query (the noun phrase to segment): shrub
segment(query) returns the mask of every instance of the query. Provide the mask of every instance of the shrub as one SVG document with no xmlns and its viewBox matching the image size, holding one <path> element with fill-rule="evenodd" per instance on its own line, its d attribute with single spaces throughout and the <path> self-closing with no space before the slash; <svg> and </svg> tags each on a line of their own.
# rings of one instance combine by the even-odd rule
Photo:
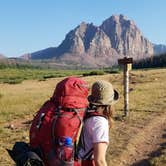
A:
<svg viewBox="0 0 166 166">
<path fill-rule="evenodd" d="M 41 78 L 37 81 L 46 81 L 46 79 L 42 78 Z"/>
<path fill-rule="evenodd" d="M 0 92 L 0 98 L 4 97 L 3 96 Z"/>
<path fill-rule="evenodd" d="M 106 73 L 114 74 L 116 74 L 120 73 L 120 69 L 118 68 L 113 68 L 115 69 L 105 70 Z"/>
<path fill-rule="evenodd" d="M 100 75 L 104 75 L 106 73 L 103 71 L 90 71 L 92 72 L 84 73 L 83 72 L 83 76 L 87 76 Z"/>
<path fill-rule="evenodd" d="M 14 79 L 10 80 L 12 79 L 6 79 L 8 80 L 4 80 L 3 83 L 14 84 L 18 84 L 22 83 L 23 79 Z"/>
<path fill-rule="evenodd" d="M 52 74 L 48 75 L 44 75 L 43 78 L 45 79 L 58 77 L 56 75 Z"/>
</svg>

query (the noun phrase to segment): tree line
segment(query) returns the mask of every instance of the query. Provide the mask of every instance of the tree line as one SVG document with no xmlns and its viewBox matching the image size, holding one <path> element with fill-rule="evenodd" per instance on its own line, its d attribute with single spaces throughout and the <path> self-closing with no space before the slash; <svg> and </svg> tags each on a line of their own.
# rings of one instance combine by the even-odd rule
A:
<svg viewBox="0 0 166 166">
<path fill-rule="evenodd" d="M 135 62 L 134 61 L 133 67 L 134 69 L 147 68 L 161 68 L 166 67 L 166 52 L 165 54 L 157 55 L 150 58 L 148 58 Z"/>
</svg>

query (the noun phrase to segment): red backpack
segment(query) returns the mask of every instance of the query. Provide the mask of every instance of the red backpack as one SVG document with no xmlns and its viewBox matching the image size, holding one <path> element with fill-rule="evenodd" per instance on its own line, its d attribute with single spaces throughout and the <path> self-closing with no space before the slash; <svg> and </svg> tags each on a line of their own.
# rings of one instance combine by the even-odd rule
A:
<svg viewBox="0 0 166 166">
<path fill-rule="evenodd" d="M 30 143 L 31 147 L 39 149 L 42 153 L 42 158 L 44 161 L 45 165 L 56 166 L 62 165 L 70 166 L 77 165 L 74 162 L 74 154 L 77 137 L 82 121 L 88 103 L 87 99 L 88 91 L 88 87 L 86 83 L 82 80 L 78 78 L 73 77 L 69 77 L 58 83 L 51 99 L 45 102 L 34 118 L 30 130 Z"/>
</svg>

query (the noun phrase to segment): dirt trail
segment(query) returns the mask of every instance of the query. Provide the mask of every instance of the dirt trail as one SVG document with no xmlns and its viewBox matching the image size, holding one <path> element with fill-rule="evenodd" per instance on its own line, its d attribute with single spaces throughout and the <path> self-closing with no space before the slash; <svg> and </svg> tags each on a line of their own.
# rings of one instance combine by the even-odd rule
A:
<svg viewBox="0 0 166 166">
<path fill-rule="evenodd" d="M 139 132 L 135 135 L 133 139 L 131 139 L 131 140 L 124 151 L 121 154 L 119 158 L 119 162 L 114 164 L 117 166 L 149 166 L 147 159 L 149 159 L 157 156 L 160 155 L 162 149 L 165 148 L 166 150 L 166 113 L 157 117 L 146 126 Z M 166 162 L 165 165 L 166 166 Z"/>
<path fill-rule="evenodd" d="M 122 152 L 117 158 L 118 158 L 114 164 L 114 166 L 149 166 L 147 159 L 149 159 L 159 155 L 163 147 L 164 148 L 166 149 L 166 113 L 159 116 L 156 116 L 153 121 L 152 121 L 146 126 L 140 130 L 138 130 L 138 133 L 132 138 L 131 139 L 126 147 Z M 18 129 L 21 128 L 29 128 L 30 126 L 31 121 L 29 117 L 25 120 L 15 120 L 11 123 L 9 124 L 13 124 L 14 128 Z M 166 166 L 166 164 L 164 165 L 161 166 Z"/>
</svg>

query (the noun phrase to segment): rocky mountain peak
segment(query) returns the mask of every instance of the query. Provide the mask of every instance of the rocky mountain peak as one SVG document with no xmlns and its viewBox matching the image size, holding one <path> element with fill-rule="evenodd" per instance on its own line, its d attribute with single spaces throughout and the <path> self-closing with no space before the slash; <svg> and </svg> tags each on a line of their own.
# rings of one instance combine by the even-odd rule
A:
<svg viewBox="0 0 166 166">
<path fill-rule="evenodd" d="M 81 29 L 83 28 L 84 30 L 89 24 L 83 21 L 84 22 L 81 22 L 79 26 L 77 27 Z"/>
<path fill-rule="evenodd" d="M 118 53 L 119 54 L 124 55 L 128 55 L 133 56 L 137 59 L 141 53 L 141 56 L 143 56 L 148 53 L 150 55 L 154 54 L 153 53 L 153 48 L 152 44 L 143 37 L 140 31 L 135 24 L 134 21 L 127 19 L 128 18 L 122 15 L 114 15 L 104 21 L 100 27 L 109 37 L 111 41 L 112 45 L 112 46 Z M 140 50 L 141 47 L 141 52 Z"/>
<path fill-rule="evenodd" d="M 84 22 L 83 21 L 80 25 L 75 28 L 75 34 L 80 36 L 83 37 L 88 25 L 88 24 Z"/>
<path fill-rule="evenodd" d="M 83 22 L 74 29 L 69 32 L 66 36 L 62 43 L 57 47 L 45 50 L 42 50 L 42 54 L 40 51 L 34 54 L 30 57 L 41 57 L 41 55 L 48 58 L 64 59 L 80 63 L 86 63 L 96 65 L 102 64 L 102 66 L 106 65 L 107 66 L 117 63 L 117 59 L 122 56 L 128 56 L 132 57 L 136 60 L 151 56 L 154 52 L 152 43 L 147 40 L 141 33 L 141 32 L 133 21 L 122 15 L 114 15 L 105 20 L 100 26 L 96 26 L 91 23 L 91 24 Z"/>
<path fill-rule="evenodd" d="M 59 47 L 58 50 L 63 50 L 63 52 L 61 51 L 57 51 L 61 54 L 66 52 L 70 52 L 76 55 L 77 53 L 77 55 L 85 53 L 89 48 L 90 47 L 90 43 L 95 34 L 97 30 L 97 27 L 92 24 L 88 24 L 84 22 L 83 22 L 73 30 L 71 31 L 67 34 L 65 39 Z"/>
</svg>

